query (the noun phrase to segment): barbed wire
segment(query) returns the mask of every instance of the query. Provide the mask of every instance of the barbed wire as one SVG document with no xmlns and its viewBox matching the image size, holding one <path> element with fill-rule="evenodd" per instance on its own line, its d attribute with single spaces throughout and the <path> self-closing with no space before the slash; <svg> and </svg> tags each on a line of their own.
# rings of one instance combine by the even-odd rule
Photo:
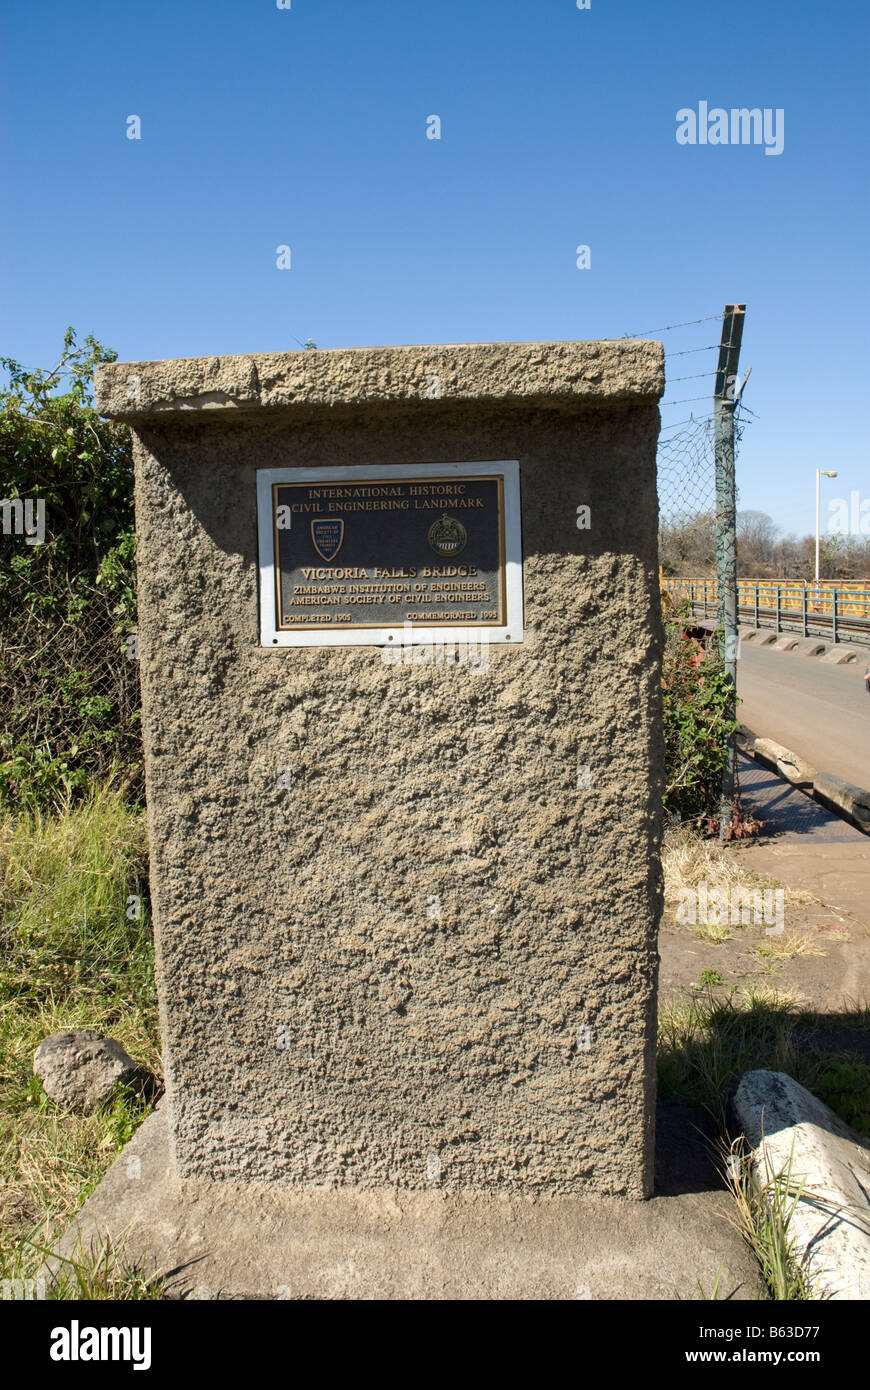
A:
<svg viewBox="0 0 870 1390">
<path fill-rule="evenodd" d="M 678 328 L 690 326 L 694 326 L 700 323 L 714 320 L 721 320 L 722 316 L 721 312 L 690 321 L 686 321 L 678 324 L 670 325 L 636 334 L 625 334 L 621 337 L 625 339 L 638 338 L 645 338 L 651 334 L 672 331 Z"/>
</svg>

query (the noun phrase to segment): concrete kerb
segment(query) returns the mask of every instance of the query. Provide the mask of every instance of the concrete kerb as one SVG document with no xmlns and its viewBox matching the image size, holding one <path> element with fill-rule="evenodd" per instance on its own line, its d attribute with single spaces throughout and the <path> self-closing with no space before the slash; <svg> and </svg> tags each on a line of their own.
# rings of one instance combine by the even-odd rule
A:
<svg viewBox="0 0 870 1390">
<path fill-rule="evenodd" d="M 870 833 L 870 791 L 857 786 L 830 774 L 817 773 L 813 780 L 813 797 L 827 808 L 845 819 L 858 829 L 866 833 Z"/>
<path fill-rule="evenodd" d="M 758 736 L 746 726 L 741 724 L 738 728 L 736 740 L 741 749 L 752 756 L 759 762 L 798 787 L 811 788 L 817 771 L 797 754 L 773 740 Z"/>
<path fill-rule="evenodd" d="M 802 656 L 822 659 L 831 664 L 850 664 L 864 660 L 870 663 L 870 649 L 864 650 L 841 643 L 832 644 L 818 637 L 803 637 L 790 633 L 778 633 L 772 629 L 756 628 L 752 626 L 739 626 L 738 633 L 741 642 L 754 642 L 756 646 L 768 646 L 775 650 L 790 652 Z"/>
<path fill-rule="evenodd" d="M 870 792 L 833 775 L 817 771 L 798 754 L 771 739 L 758 736 L 747 726 L 740 724 L 735 735 L 735 740 L 739 748 L 758 762 L 813 797 L 821 805 L 862 832 L 870 833 Z"/>
<path fill-rule="evenodd" d="M 861 652 L 857 649 L 840 643 L 831 646 L 821 659 L 829 664 L 849 664 L 857 662 L 859 658 L 868 656 L 868 652 Z"/>
</svg>

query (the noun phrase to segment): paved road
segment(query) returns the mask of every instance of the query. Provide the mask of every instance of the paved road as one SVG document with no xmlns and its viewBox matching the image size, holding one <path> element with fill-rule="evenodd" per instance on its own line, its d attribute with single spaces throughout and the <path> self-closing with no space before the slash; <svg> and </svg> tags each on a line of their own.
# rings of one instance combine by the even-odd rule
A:
<svg viewBox="0 0 870 1390">
<path fill-rule="evenodd" d="M 860 656 L 854 665 L 833 666 L 805 656 L 755 647 L 752 642 L 741 642 L 736 682 L 741 700 L 737 717 L 757 734 L 774 739 L 804 757 L 817 770 L 832 773 L 858 785 L 870 788 L 870 700 L 863 678 L 868 661 Z"/>
</svg>

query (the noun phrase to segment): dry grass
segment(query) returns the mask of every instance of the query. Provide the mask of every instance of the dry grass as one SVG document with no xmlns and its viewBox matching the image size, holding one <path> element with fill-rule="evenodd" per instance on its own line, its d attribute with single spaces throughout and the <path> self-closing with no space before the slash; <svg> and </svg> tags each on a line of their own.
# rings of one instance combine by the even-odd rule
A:
<svg viewBox="0 0 870 1390">
<path fill-rule="evenodd" d="M 810 957 L 823 957 L 827 954 L 817 943 L 806 937 L 798 935 L 789 936 L 770 936 L 765 941 L 754 948 L 757 954 L 763 957 L 772 957 L 778 959 L 790 959 L 797 956 Z"/>
<path fill-rule="evenodd" d="M 63 1228 L 147 1113 L 148 1104 L 131 1095 L 121 1095 L 89 1116 L 67 1115 L 49 1100 L 33 1072 L 33 1051 L 44 1037 L 67 1028 L 88 1027 L 116 1038 L 136 1058 L 160 1075 L 151 936 L 145 888 L 146 842 L 142 812 L 129 806 L 119 792 L 108 786 L 83 802 L 51 815 L 28 815 L 0 820 L 0 1217 L 0 1278 L 31 1278 L 42 1259 L 38 1251 Z M 81 1271 L 77 1269 L 75 1287 L 81 1286 Z"/>
<path fill-rule="evenodd" d="M 730 845 L 721 846 L 717 840 L 702 839 L 688 826 L 676 826 L 666 829 L 662 849 L 662 863 L 666 901 L 673 903 L 683 889 L 697 890 L 701 884 L 706 884 L 708 890 L 721 889 L 730 895 L 733 890 L 783 889 L 785 907 L 815 902 L 813 895 L 805 891 L 785 886 L 773 878 L 754 874 L 738 861 Z"/>
</svg>

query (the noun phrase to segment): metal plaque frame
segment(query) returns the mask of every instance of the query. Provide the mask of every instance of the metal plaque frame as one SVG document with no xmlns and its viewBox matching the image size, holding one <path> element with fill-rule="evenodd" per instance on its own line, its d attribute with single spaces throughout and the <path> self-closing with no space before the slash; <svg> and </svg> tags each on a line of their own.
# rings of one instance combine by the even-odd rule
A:
<svg viewBox="0 0 870 1390">
<path fill-rule="evenodd" d="M 521 643 L 523 639 L 523 603 L 519 465 L 517 460 L 482 460 L 473 462 L 345 467 L 257 469 L 257 501 L 260 579 L 260 646 L 265 647 L 350 646 L 429 645 L 451 643 Z M 500 480 L 503 511 L 501 518 L 501 581 L 506 622 L 494 626 L 404 622 L 400 625 L 299 628 L 289 629 L 279 626 L 279 571 L 274 488 L 283 484 L 401 482 L 423 479 L 444 480 L 462 477 Z"/>
</svg>

